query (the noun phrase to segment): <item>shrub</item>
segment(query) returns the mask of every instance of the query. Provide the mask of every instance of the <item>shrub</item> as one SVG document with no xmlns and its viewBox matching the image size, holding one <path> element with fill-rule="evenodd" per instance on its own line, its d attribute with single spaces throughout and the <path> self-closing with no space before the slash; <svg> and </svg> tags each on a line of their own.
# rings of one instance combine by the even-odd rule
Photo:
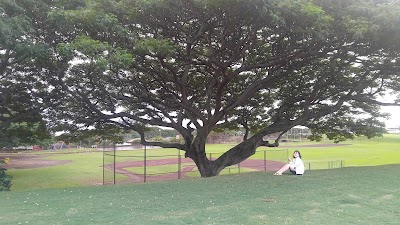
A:
<svg viewBox="0 0 400 225">
<path fill-rule="evenodd" d="M 6 171 L 7 169 L 1 167 L 1 165 L 6 164 L 9 162 L 9 158 L 3 159 L 5 160 L 0 159 L 0 191 L 9 191 L 11 187 L 11 179 L 12 177 L 6 173 Z"/>
</svg>

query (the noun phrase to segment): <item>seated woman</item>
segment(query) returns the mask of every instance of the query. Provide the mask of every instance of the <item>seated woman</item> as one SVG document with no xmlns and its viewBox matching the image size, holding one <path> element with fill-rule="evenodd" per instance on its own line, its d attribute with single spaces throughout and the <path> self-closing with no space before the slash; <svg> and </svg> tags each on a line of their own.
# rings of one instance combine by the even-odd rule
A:
<svg viewBox="0 0 400 225">
<path fill-rule="evenodd" d="M 295 150 L 293 154 L 293 160 L 292 160 L 289 158 L 288 157 L 289 163 L 285 165 L 279 170 L 273 175 L 282 175 L 282 173 L 288 170 L 290 170 L 291 173 L 297 175 L 301 175 L 304 173 L 304 169 L 305 170 L 303 161 L 302 161 L 300 152 L 297 150 Z"/>
</svg>

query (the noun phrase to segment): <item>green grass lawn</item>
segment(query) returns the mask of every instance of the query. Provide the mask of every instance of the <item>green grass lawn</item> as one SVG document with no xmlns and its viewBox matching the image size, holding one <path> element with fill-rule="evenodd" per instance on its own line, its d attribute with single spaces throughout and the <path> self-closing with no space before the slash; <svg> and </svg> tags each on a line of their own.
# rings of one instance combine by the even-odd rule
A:
<svg viewBox="0 0 400 225">
<path fill-rule="evenodd" d="M 196 178 L 172 181 L 129 185 L 99 186 L 0 192 L 0 224 L 165 224 L 303 224 L 364 224 L 400 224 L 400 179 L 397 179 L 400 164 L 371 167 L 352 167 L 337 169 L 308 171 L 304 176 L 274 176 L 268 173 L 259 172 L 200 179 Z"/>
<path fill-rule="evenodd" d="M 308 147 L 312 144 L 315 145 L 320 144 L 315 142 L 287 143 L 282 143 L 279 148 L 271 148 L 261 147 L 255 155 L 250 158 L 254 159 L 263 159 L 265 150 L 267 159 L 271 160 L 286 161 L 287 155 L 292 153 L 294 149 L 299 149 L 302 153 L 306 168 L 317 169 L 327 169 L 330 161 L 343 160 L 345 166 L 368 166 L 394 164 L 400 163 L 400 135 L 385 135 L 384 138 L 375 138 L 370 140 L 363 138 L 359 138 L 344 143 L 350 145 L 341 145 L 329 147 Z M 70 160 L 70 163 L 45 168 L 27 169 L 10 169 L 6 172 L 13 176 L 12 191 L 31 189 L 72 187 L 97 184 L 102 184 L 103 174 L 103 153 L 100 151 L 94 151 L 90 152 L 74 150 L 63 150 L 61 151 L 50 151 L 52 155 L 45 158 L 55 160 Z M 148 160 L 156 160 L 169 157 L 178 157 L 178 151 L 175 149 L 152 149 L 147 151 Z M 118 156 L 116 162 L 133 161 L 143 161 L 144 150 L 136 150 L 132 151 L 117 151 Z M 207 146 L 207 153 L 215 158 L 223 152 L 234 146 L 233 144 L 216 144 Z M 146 168 L 149 173 L 160 173 L 177 170 L 178 166 L 169 165 L 167 166 L 155 166 Z M 112 152 L 108 152 L 104 159 L 106 164 L 113 162 Z M 230 169 L 225 170 L 220 174 L 229 174 L 239 172 L 233 165 Z M 133 172 L 143 173 L 144 168 L 124 168 Z M 106 182 L 112 180 L 113 175 L 110 171 L 106 171 Z M 126 177 L 118 173 L 115 178 L 119 181 L 123 181 Z M 254 171 L 251 169 L 241 168 L 240 173 Z M 187 175 L 194 177 L 199 176 L 197 172 L 191 172 Z M 38 154 L 48 154 L 49 151 L 43 151 Z M 65 153 L 75 152 L 72 154 Z"/>
<path fill-rule="evenodd" d="M 312 148 L 308 147 L 302 148 L 298 148 L 302 154 L 305 162 L 320 162 L 336 160 L 345 160 L 345 166 L 368 166 L 379 165 L 396 164 L 400 163 L 400 135 L 387 134 L 382 138 L 367 139 L 365 138 L 358 138 L 353 141 L 347 141 L 342 144 L 350 144 L 336 147 L 322 148 Z"/>
</svg>

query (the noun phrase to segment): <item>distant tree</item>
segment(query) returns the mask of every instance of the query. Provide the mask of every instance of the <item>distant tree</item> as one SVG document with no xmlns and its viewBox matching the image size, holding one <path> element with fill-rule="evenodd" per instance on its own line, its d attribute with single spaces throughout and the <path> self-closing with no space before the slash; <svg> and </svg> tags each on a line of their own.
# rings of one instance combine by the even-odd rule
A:
<svg viewBox="0 0 400 225">
<path fill-rule="evenodd" d="M 379 113 L 379 105 L 399 105 L 399 101 L 390 103 L 378 102 L 379 96 L 389 93 L 399 94 L 400 39 L 399 12 L 400 7 L 398 1 L 380 0 L 187 0 L 150 0 L 126 1 L 110 0 L 88 1 L 69 1 L 68 5 L 58 5 L 52 2 L 44 22 L 35 24 L 41 32 L 38 38 L 51 49 L 51 57 L 40 68 L 40 75 L 48 85 L 50 109 L 46 111 L 46 117 L 55 124 L 82 129 L 105 124 L 114 124 L 140 133 L 142 144 L 181 149 L 196 163 L 202 177 L 216 176 L 226 167 L 240 162 L 252 155 L 259 146 L 278 146 L 280 135 L 273 144 L 263 140 L 264 136 L 278 132 L 282 135 L 294 126 L 301 125 L 311 128 L 312 132 L 311 138 L 317 140 L 324 134 L 337 142 L 358 135 L 373 137 L 384 133 L 384 124 L 377 119 L 385 115 Z M 216 160 L 207 159 L 205 146 L 207 138 L 211 131 L 225 128 L 230 129 L 242 128 L 253 133 Z M 173 128 L 182 135 L 184 143 L 152 142 L 146 139 L 145 132 L 149 126 Z"/>
<path fill-rule="evenodd" d="M 104 143 L 124 143 L 124 137 L 128 132 L 127 130 L 121 129 L 121 127 L 116 126 L 112 124 L 95 124 L 97 125 L 88 129 L 84 129 L 80 128 L 76 129 L 72 129 L 72 126 L 61 128 L 55 128 L 58 129 L 64 129 L 64 132 L 56 137 L 55 136 L 55 140 L 62 141 L 69 144 L 72 143 L 79 143 L 85 145 L 89 147 L 92 145 Z"/>
<path fill-rule="evenodd" d="M 0 191 L 9 191 L 11 187 L 12 183 L 11 181 L 12 177 L 6 173 L 7 169 L 3 168 L 1 165 L 3 164 L 7 164 L 9 159 L 0 159 L 0 187 Z"/>
</svg>

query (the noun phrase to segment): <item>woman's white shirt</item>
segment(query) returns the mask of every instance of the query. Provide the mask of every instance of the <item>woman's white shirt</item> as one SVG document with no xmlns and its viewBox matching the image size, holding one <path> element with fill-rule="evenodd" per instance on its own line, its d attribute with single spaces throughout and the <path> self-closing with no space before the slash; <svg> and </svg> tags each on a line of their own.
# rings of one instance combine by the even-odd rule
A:
<svg viewBox="0 0 400 225">
<path fill-rule="evenodd" d="M 296 172 L 296 174 L 303 174 L 305 169 L 304 166 L 304 164 L 301 158 L 297 157 L 298 158 L 295 158 L 289 163 L 293 165 Z"/>
</svg>

